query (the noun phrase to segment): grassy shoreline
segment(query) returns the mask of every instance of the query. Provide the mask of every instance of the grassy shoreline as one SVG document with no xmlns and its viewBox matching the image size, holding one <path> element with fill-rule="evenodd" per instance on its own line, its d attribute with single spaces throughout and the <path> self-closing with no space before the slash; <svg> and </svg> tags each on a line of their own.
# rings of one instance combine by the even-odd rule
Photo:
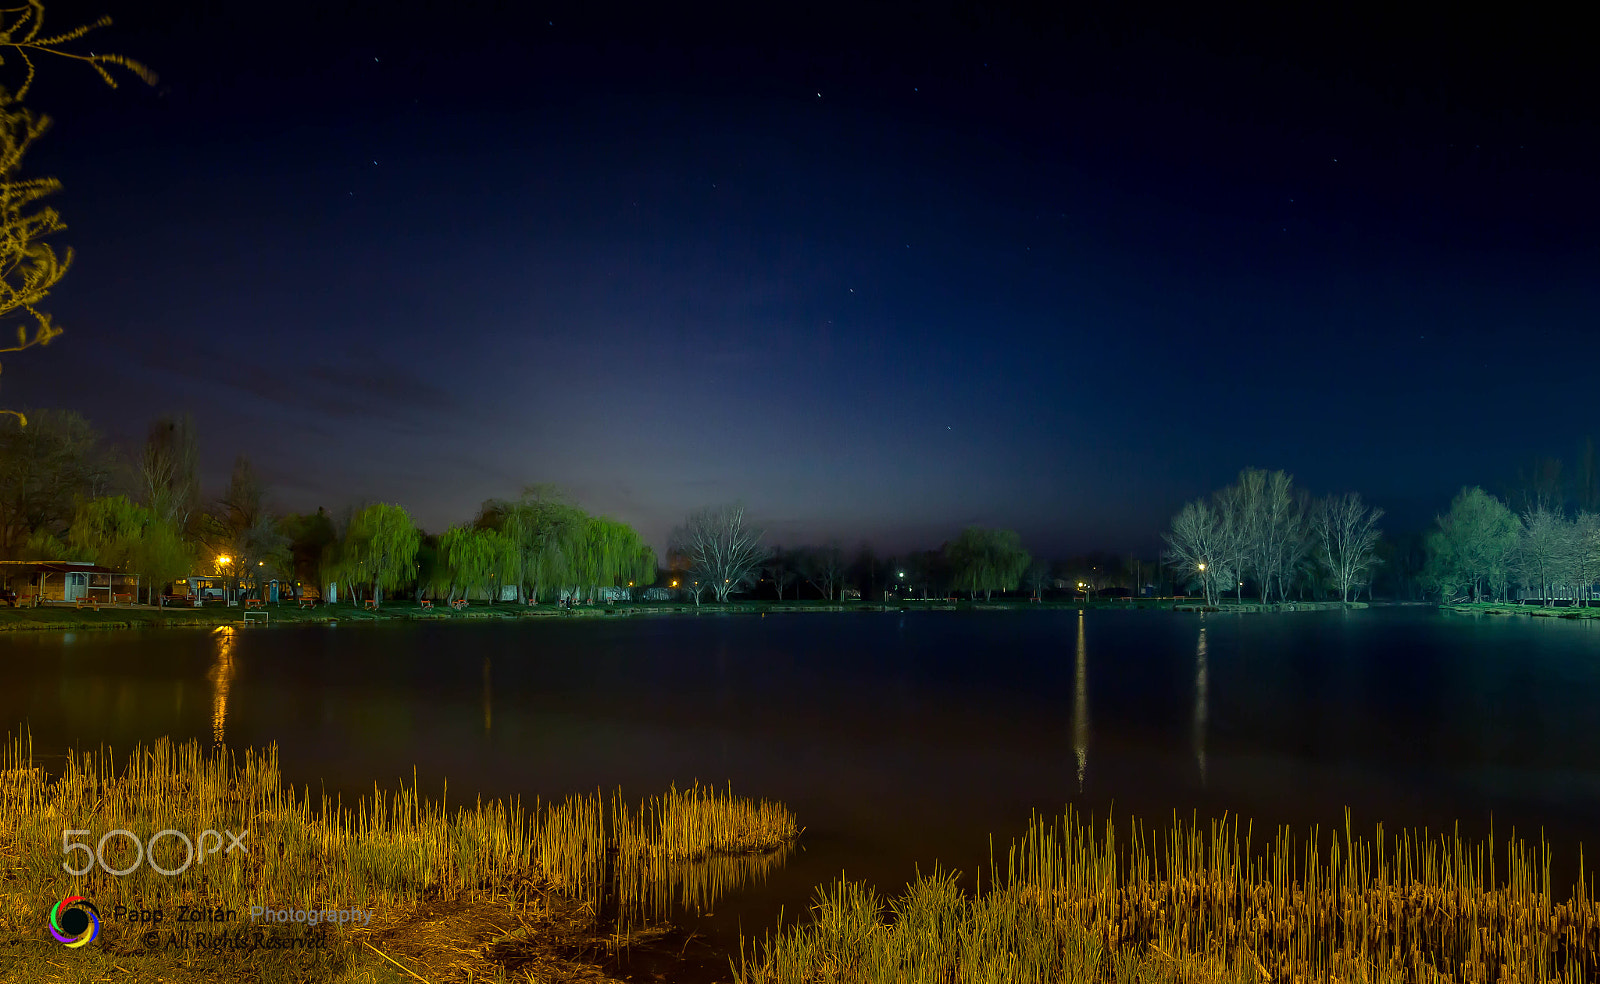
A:
<svg viewBox="0 0 1600 984">
<path fill-rule="evenodd" d="M 802 831 L 787 808 L 697 786 L 634 802 L 597 793 L 550 803 L 429 801 L 412 784 L 374 792 L 352 806 L 283 783 L 275 750 L 232 752 L 160 740 L 115 762 L 108 751 L 68 754 L 56 775 L 46 775 L 25 738 L 0 745 L 0 930 L 15 942 L 0 952 L 0 979 L 75 984 L 114 979 L 362 984 L 612 980 L 615 955 L 632 946 L 682 953 L 665 920 L 674 905 L 703 905 L 780 865 Z M 737 984 L 1049 981 L 1239 984 L 1328 981 L 1406 984 L 1450 980 L 1485 984 L 1593 980 L 1600 976 L 1600 906 L 1583 868 L 1571 893 L 1558 896 L 1550 879 L 1549 845 L 1414 832 L 1355 834 L 1347 816 L 1342 830 L 1257 834 L 1237 817 L 1203 823 L 1086 822 L 1070 810 L 1058 817 L 1038 816 L 970 892 L 938 867 L 887 900 L 871 885 L 837 878 L 819 887 L 809 915 L 742 943 L 728 970 Z M 232 926 L 181 927 L 170 919 L 185 904 L 241 922 L 255 905 L 369 911 L 371 922 L 242 928 L 305 947 L 237 952 L 196 943 L 193 931 L 228 931 Z M 87 844 L 114 829 L 154 846 L 158 831 L 249 830 L 249 853 L 188 864 L 175 837 L 138 854 L 178 871 L 170 876 L 140 864 L 125 841 L 100 844 L 105 864 L 129 873 L 63 873 L 64 828 Z M 64 895 L 88 896 L 102 913 L 102 934 L 75 953 L 50 940 L 44 916 Z M 115 914 L 117 908 L 170 914 L 160 927 Z"/>
<path fill-rule="evenodd" d="M 476 604 L 462 611 L 440 608 L 424 609 L 415 601 L 396 601 L 375 610 L 344 604 L 303 609 L 292 603 L 265 606 L 265 623 L 250 622 L 250 628 L 316 624 L 389 624 L 414 621 L 479 623 L 486 621 L 722 614 L 757 614 L 803 612 L 995 611 L 1085 610 L 1245 613 L 1291 611 L 1319 611 L 1367 608 L 1367 603 L 1303 602 L 1272 605 L 1226 603 L 1214 608 L 1184 600 L 1158 599 L 1029 602 L 1024 600 L 962 601 L 908 600 L 887 602 L 753 601 L 697 605 L 679 602 L 623 602 L 562 608 L 556 605 Z M 244 624 L 244 610 L 236 607 L 169 608 L 100 606 L 99 610 L 66 606 L 44 606 L 36 608 L 0 608 L 0 632 L 38 630 L 44 631 L 237 626 Z"/>
<path fill-rule="evenodd" d="M 1359 837 L 1349 827 L 1300 839 L 1284 829 L 1252 846 L 1250 827 L 1234 819 L 1150 829 L 1139 823 L 1086 823 L 1070 812 L 1053 820 L 1035 816 L 1028 831 L 974 893 L 963 892 L 952 872 L 920 876 L 900 897 L 886 900 L 868 884 L 838 879 L 817 889 L 810 918 L 743 943 L 735 974 L 739 984 L 1043 981 L 1245 984 L 1322 981 L 1376 984 L 1451 981 L 1479 984 L 1594 980 L 1600 973 L 1600 908 L 1583 877 L 1565 900 L 1551 890 L 1547 846 L 1532 848 L 1517 839 L 1485 845 L 1423 831 Z"/>
<path fill-rule="evenodd" d="M 526 807 L 518 801 L 435 802 L 419 794 L 414 782 L 389 792 L 377 788 L 352 806 L 283 783 L 275 750 L 233 752 L 160 740 L 115 762 L 108 751 L 69 754 L 58 775 L 45 775 L 26 739 L 13 739 L 0 749 L 0 931 L 13 945 L 0 949 L 0 980 L 66 984 L 130 977 L 173 982 L 310 980 L 360 984 L 405 980 L 611 980 L 601 970 L 620 949 L 665 937 L 672 906 L 703 904 L 780 864 L 801 831 L 787 808 L 698 785 L 636 802 L 597 793 Z M 46 920 L 54 902 L 70 895 L 90 898 L 100 913 L 101 933 L 75 953 L 52 941 Z M 311 925 L 257 922 L 254 909 L 365 912 L 369 917 Z M 217 949 L 199 936 L 259 934 L 278 946 L 250 951 Z M 207 830 L 245 832 L 243 851 L 207 849 Z M 226 918 L 185 924 L 183 912 L 213 913 Z M 64 830 L 86 843 L 70 855 L 65 849 Z M 93 865 L 97 840 L 102 864 L 127 873 L 118 876 Z M 62 870 L 63 858 L 86 871 L 78 876 Z M 187 850 L 173 830 L 197 839 Z"/>
<path fill-rule="evenodd" d="M 1439 606 L 1446 610 L 1463 614 L 1518 615 L 1534 617 L 1550 617 L 1570 619 L 1600 618 L 1600 607 L 1565 606 L 1552 607 L 1511 603 L 1462 603 Z"/>
</svg>

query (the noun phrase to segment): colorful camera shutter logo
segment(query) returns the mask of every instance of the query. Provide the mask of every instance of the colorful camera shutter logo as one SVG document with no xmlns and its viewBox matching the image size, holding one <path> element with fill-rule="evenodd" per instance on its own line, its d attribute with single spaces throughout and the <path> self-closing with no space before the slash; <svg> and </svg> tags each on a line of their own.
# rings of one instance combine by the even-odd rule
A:
<svg viewBox="0 0 1600 984">
<path fill-rule="evenodd" d="M 100 925 L 98 910 L 94 904 L 86 898 L 74 896 L 64 898 L 53 907 L 50 913 L 50 929 L 55 939 L 70 948 L 82 947 L 92 941 L 98 936 Z"/>
</svg>

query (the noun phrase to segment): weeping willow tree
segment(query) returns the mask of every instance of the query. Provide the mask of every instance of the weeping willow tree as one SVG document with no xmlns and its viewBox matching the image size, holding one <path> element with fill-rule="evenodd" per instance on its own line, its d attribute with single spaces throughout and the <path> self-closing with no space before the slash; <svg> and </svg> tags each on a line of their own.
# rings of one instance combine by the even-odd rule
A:
<svg viewBox="0 0 1600 984">
<path fill-rule="evenodd" d="M 515 569 L 513 561 L 517 545 L 499 530 L 470 526 L 453 526 L 439 537 L 438 548 L 440 559 L 437 568 L 443 574 L 435 582 L 443 588 L 448 601 L 480 594 L 491 603 L 498 597 L 500 584 L 508 583 Z"/>
<path fill-rule="evenodd" d="M 569 585 L 581 546 L 588 516 L 553 486 L 533 485 L 524 489 L 522 495 L 515 500 L 491 499 L 484 503 L 475 524 L 478 528 L 495 531 L 504 537 L 507 545 L 503 561 L 502 583 L 515 586 L 518 602 L 526 599 L 536 602 L 544 588 Z"/>
<path fill-rule="evenodd" d="M 946 546 L 946 555 L 952 567 L 954 588 L 969 590 L 974 598 L 980 590 L 988 601 L 995 590 L 1008 591 L 1016 588 L 1031 560 L 1029 553 L 1022 547 L 1018 534 L 1011 530 L 982 528 L 974 526 L 965 528 L 955 541 Z"/>
<path fill-rule="evenodd" d="M 591 603 L 598 589 L 606 587 L 633 587 L 645 585 L 655 578 L 655 554 L 630 525 L 605 517 L 589 517 L 578 545 L 573 581 L 580 594 L 585 590 Z"/>
<path fill-rule="evenodd" d="M 361 586 L 370 587 L 372 599 L 381 604 L 384 591 L 393 592 L 417 580 L 416 557 L 422 536 L 405 509 L 397 504 L 374 503 L 353 514 L 339 546 L 324 563 L 324 579 L 344 582 L 351 587 L 354 596 Z"/>
<path fill-rule="evenodd" d="M 42 201 L 61 187 L 55 178 L 21 178 L 22 161 L 31 145 L 50 127 L 49 117 L 33 113 L 22 104 L 35 77 L 35 57 L 49 55 L 86 63 L 112 88 L 118 84 L 108 68 L 124 68 L 151 84 L 156 78 L 145 66 L 116 54 L 78 54 L 62 47 L 111 22 L 109 17 L 54 35 L 43 31 L 44 6 L 39 0 L 30 0 L 23 6 L 0 10 L 0 66 L 23 66 L 23 83 L 14 91 L 0 85 L 0 322 L 16 323 L 15 340 L 0 347 L 0 355 L 48 344 L 63 332 L 38 306 L 66 273 L 73 259 L 70 248 L 59 253 L 45 240 L 65 227 L 57 210 Z M 0 414 L 11 414 L 25 426 L 26 418 L 20 411 L 0 409 Z"/>
<path fill-rule="evenodd" d="M 493 499 L 484 503 L 474 526 L 503 537 L 496 565 L 500 584 L 516 586 L 518 598 L 536 602 L 546 589 L 555 589 L 593 599 L 598 589 L 610 587 L 641 587 L 653 581 L 655 574 L 655 554 L 630 525 L 609 518 L 591 516 L 569 501 L 561 491 L 549 485 L 532 485 L 515 500 Z"/>
</svg>

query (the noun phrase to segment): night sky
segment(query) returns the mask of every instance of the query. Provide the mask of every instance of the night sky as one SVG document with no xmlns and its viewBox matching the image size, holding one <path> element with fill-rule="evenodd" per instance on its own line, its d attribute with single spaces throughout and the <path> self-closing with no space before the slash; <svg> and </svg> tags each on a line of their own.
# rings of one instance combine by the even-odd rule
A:
<svg viewBox="0 0 1600 984">
<path fill-rule="evenodd" d="M 1423 525 L 1463 483 L 1501 483 L 1536 453 L 1571 457 L 1596 424 L 1599 199 L 1594 66 L 1580 31 L 1559 21 L 1285 20 L 1209 11 L 1131 15 L 942 4 L 638 12 L 620 6 L 501 3 L 264 6 L 258 4 L 51 3 L 56 28 L 110 12 L 117 23 L 80 43 L 145 60 L 162 78 L 107 91 L 81 65 L 45 63 L 29 101 L 57 122 L 29 159 L 30 174 L 55 174 L 76 265 L 45 306 L 69 332 L 50 348 L 6 360 L 4 405 L 79 409 L 117 440 L 137 441 L 152 417 L 191 409 L 199 419 L 208 486 L 220 488 L 235 453 L 252 457 L 285 510 L 391 499 L 435 532 L 531 481 L 564 484 L 585 506 L 636 524 L 657 547 L 690 508 L 740 498 L 779 542 L 870 539 L 886 550 L 936 545 L 969 523 L 1016 527 L 1035 552 L 1153 548 L 1171 513 L 1249 465 L 1287 469 L 1315 493 L 1356 490 L 1391 512 L 1390 528 Z"/>
</svg>

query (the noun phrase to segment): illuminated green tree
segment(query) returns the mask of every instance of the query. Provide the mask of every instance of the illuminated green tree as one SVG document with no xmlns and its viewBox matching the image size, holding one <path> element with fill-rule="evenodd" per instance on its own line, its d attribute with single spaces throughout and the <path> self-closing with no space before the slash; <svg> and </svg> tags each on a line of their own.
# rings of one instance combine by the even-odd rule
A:
<svg viewBox="0 0 1600 984">
<path fill-rule="evenodd" d="M 90 500 L 81 504 L 67 535 L 67 547 L 75 557 L 139 576 L 150 600 L 157 600 L 164 586 L 191 572 L 196 559 L 195 546 L 185 538 L 173 522 L 120 495 Z"/>
<path fill-rule="evenodd" d="M 1428 560 L 1424 579 L 1446 602 L 1463 597 L 1483 601 L 1487 595 L 1502 597 L 1509 580 L 1520 529 L 1518 519 L 1503 502 L 1476 486 L 1462 489 L 1453 501 L 1449 512 L 1437 518 L 1436 527 L 1427 537 Z"/>
<path fill-rule="evenodd" d="M 635 587 L 650 583 L 654 579 L 656 564 L 654 552 L 631 526 L 606 517 L 590 517 L 585 525 L 584 536 L 577 549 L 575 570 L 577 587 L 587 590 L 591 602 L 599 587 Z"/>
<path fill-rule="evenodd" d="M 529 485 L 516 500 L 493 499 L 485 502 L 474 525 L 499 532 L 508 543 L 499 568 L 499 583 L 517 586 L 519 601 L 524 596 L 536 602 L 544 588 L 553 587 L 592 597 L 599 587 L 642 586 L 653 581 L 655 574 L 655 555 L 631 526 L 605 517 L 591 517 L 569 501 L 562 491 L 549 485 Z"/>
<path fill-rule="evenodd" d="M 492 603 L 495 599 L 510 570 L 514 570 L 515 544 L 498 530 L 472 526 L 454 526 L 440 536 L 438 548 L 442 562 L 438 565 L 445 573 L 448 600 L 454 600 L 458 590 L 463 598 L 479 592 Z"/>
<path fill-rule="evenodd" d="M 370 586 L 375 600 L 381 604 L 383 592 L 397 589 L 415 579 L 415 559 L 422 536 L 404 507 L 389 503 L 375 503 L 364 508 L 353 516 L 345 536 L 338 567 L 352 581 Z"/>
</svg>

